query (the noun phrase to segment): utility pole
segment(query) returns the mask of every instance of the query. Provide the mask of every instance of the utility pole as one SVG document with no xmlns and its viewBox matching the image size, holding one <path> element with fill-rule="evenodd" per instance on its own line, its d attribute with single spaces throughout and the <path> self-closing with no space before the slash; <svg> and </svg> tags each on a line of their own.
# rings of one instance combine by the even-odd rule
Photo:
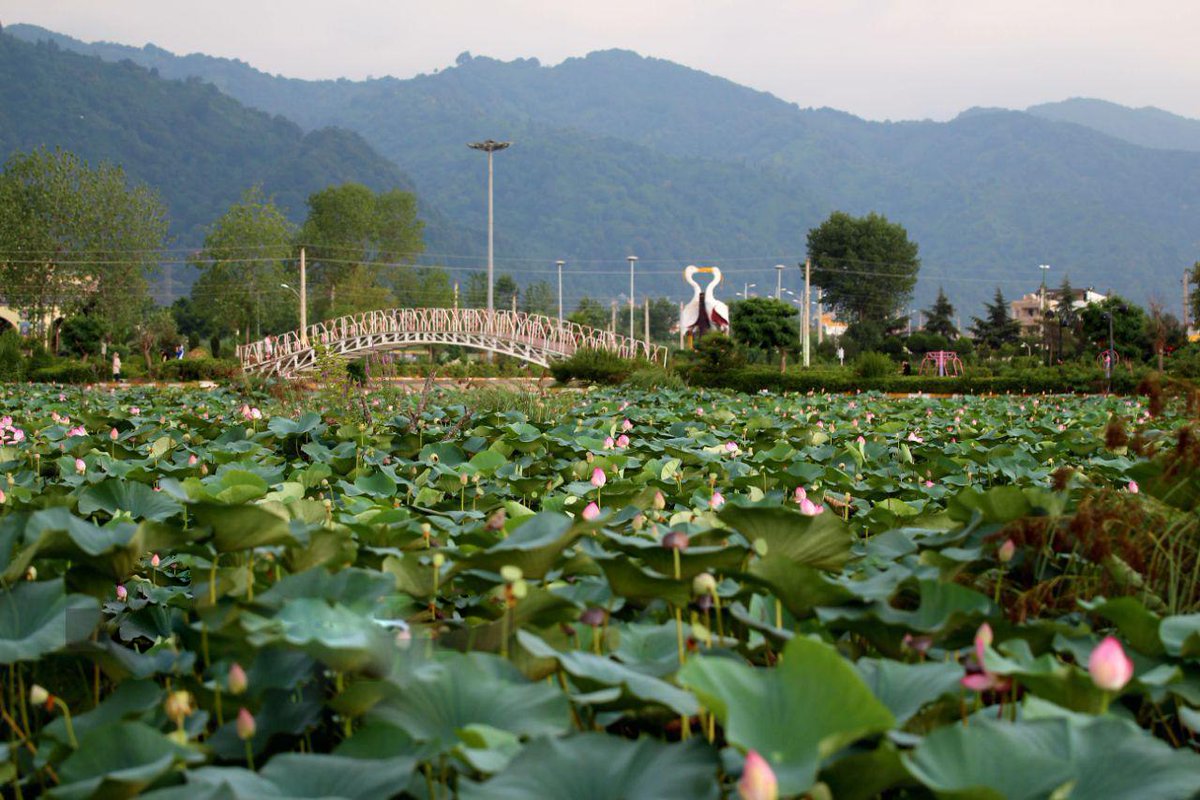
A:
<svg viewBox="0 0 1200 800">
<path fill-rule="evenodd" d="M 304 247 L 300 247 L 299 267 L 300 335 L 302 345 L 308 347 L 307 326 L 307 287 L 306 264 L 306 252 Z"/>
<path fill-rule="evenodd" d="M 786 266 L 782 264 L 777 264 L 775 268 L 777 272 L 777 281 L 776 300 L 782 301 L 782 278 L 783 272 L 786 268 Z"/>
<path fill-rule="evenodd" d="M 811 259 L 807 259 L 804 264 L 805 280 L 803 315 L 803 364 L 806 368 L 810 366 L 810 341 L 811 319 Z"/>
<path fill-rule="evenodd" d="M 685 346 L 685 334 L 683 322 L 683 316 L 685 304 L 682 300 L 679 304 L 679 348 L 682 350 Z"/>
<path fill-rule="evenodd" d="M 617 302 L 615 299 L 611 301 L 611 313 L 610 332 L 615 335 L 616 325 Z"/>
<path fill-rule="evenodd" d="M 1190 326 L 1189 316 L 1190 314 L 1190 301 L 1189 272 L 1185 270 L 1183 276 L 1183 313 L 1182 320 L 1186 339 Z"/>
<path fill-rule="evenodd" d="M 639 258 L 635 255 L 631 255 L 627 257 L 629 263 L 630 275 L 629 314 L 629 337 L 631 342 L 635 340 L 634 325 L 635 297 L 634 294 L 634 273 L 635 265 Z"/>
<path fill-rule="evenodd" d="M 562 272 L 565 260 L 556 260 L 558 284 L 558 318 L 560 325 L 563 321 L 563 295 Z"/>
<path fill-rule="evenodd" d="M 650 301 L 648 297 L 644 301 L 644 338 L 648 348 L 651 342 L 650 331 Z"/>
<path fill-rule="evenodd" d="M 824 330 L 823 319 L 823 288 L 818 287 L 817 296 L 817 337 L 818 345 L 823 344 L 823 334 Z"/>
</svg>

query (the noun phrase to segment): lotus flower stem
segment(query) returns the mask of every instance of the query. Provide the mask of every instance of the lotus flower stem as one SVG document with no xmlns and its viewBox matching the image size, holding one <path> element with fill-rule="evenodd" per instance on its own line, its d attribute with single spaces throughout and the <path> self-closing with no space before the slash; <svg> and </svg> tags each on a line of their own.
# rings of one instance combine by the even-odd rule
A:
<svg viewBox="0 0 1200 800">
<path fill-rule="evenodd" d="M 776 597 L 775 604 L 775 627 L 779 629 L 783 629 L 782 606 L 781 601 Z"/>
<path fill-rule="evenodd" d="M 215 713 L 218 727 L 223 726 L 222 692 L 219 683 L 217 683 L 214 697 Z"/>
<path fill-rule="evenodd" d="M 254 757 L 251 738 L 244 739 L 245 754 L 248 767 L 252 772 L 256 770 L 254 761 Z"/>
<path fill-rule="evenodd" d="M 79 746 L 76 738 L 69 706 L 60 698 L 56 696 L 53 699 L 54 704 L 63 712 L 65 725 L 70 745 L 73 749 L 78 750 Z"/>
<path fill-rule="evenodd" d="M 436 800 L 437 796 L 438 796 L 435 790 L 435 785 L 433 780 L 432 767 L 431 763 L 427 762 L 423 766 L 423 770 L 425 777 L 428 797 L 432 800 Z"/>
<path fill-rule="evenodd" d="M 717 631 L 719 640 L 724 640 L 723 622 L 722 613 L 721 601 L 718 593 L 714 590 L 712 594 L 714 605 Z"/>
<path fill-rule="evenodd" d="M 14 664 L 11 669 L 16 672 L 16 694 L 22 725 L 22 733 L 27 739 L 32 738 L 30 732 L 29 717 L 27 705 L 27 694 L 22 671 L 20 665 Z M 10 672 L 10 686 L 11 682 L 12 672 Z"/>
</svg>

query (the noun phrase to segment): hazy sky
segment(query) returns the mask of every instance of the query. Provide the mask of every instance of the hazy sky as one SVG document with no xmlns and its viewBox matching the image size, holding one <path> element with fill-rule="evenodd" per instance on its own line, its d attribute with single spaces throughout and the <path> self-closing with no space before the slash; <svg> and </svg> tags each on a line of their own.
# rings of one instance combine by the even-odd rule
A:
<svg viewBox="0 0 1200 800">
<path fill-rule="evenodd" d="M 307 78 L 383 76 L 407 77 L 449 66 L 461 51 L 504 59 L 535 56 L 548 65 L 598 49 L 621 47 L 711 72 L 805 106 L 830 106 L 873 119 L 948 118 L 974 105 L 1015 107 L 1075 96 L 1098 97 L 1133 106 L 1152 105 L 1200 118 L 1200 3 L 1193 0 L 681 0 L 492 0 L 205 0 L 0 0 L 0 23 L 29 22 L 87 40 L 104 39 L 138 46 L 150 41 L 176 53 L 198 52 L 240 58 L 267 72 Z"/>
</svg>

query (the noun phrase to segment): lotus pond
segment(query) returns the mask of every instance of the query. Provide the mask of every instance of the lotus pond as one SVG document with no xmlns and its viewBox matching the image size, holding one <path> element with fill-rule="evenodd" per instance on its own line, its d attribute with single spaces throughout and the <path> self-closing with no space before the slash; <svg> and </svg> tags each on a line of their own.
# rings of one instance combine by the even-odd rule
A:
<svg viewBox="0 0 1200 800">
<path fill-rule="evenodd" d="M 910 398 L 608 391 L 523 397 L 520 411 L 485 410 L 471 394 L 370 395 L 324 409 L 317 397 L 285 403 L 229 390 L 81 392 L 29 385 L 0 394 L 0 712 L 0 774 L 11 797 L 237 800 L 243 798 L 773 798 L 1190 798 L 1200 793 L 1200 446 L 1183 405 L 1119 398 Z"/>
</svg>

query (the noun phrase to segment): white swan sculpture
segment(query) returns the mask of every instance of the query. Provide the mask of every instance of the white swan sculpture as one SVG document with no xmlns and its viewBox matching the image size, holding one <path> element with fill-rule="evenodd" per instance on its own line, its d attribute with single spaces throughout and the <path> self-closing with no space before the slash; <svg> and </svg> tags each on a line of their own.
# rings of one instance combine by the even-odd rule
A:
<svg viewBox="0 0 1200 800">
<path fill-rule="evenodd" d="M 721 273 L 718 267 L 700 268 L 690 264 L 684 271 L 684 278 L 693 288 L 693 295 L 691 301 L 685 304 L 681 312 L 680 323 L 682 331 L 692 339 L 696 338 L 713 329 L 724 332 L 729 330 L 729 313 L 727 305 L 714 297 L 714 289 L 721 281 Z M 700 272 L 714 274 L 714 279 L 703 291 L 693 276 Z"/>
</svg>

